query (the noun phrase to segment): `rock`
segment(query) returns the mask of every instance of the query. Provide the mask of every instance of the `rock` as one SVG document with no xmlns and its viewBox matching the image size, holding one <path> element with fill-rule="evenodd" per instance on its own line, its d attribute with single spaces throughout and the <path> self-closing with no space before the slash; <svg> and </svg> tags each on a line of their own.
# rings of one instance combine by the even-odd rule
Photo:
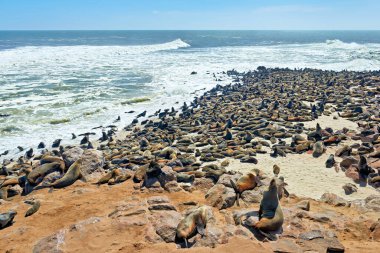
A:
<svg viewBox="0 0 380 253">
<path fill-rule="evenodd" d="M 147 199 L 148 204 L 151 205 L 157 204 L 168 203 L 170 202 L 168 197 L 166 196 L 152 196 Z"/>
<path fill-rule="evenodd" d="M 89 180 L 96 177 L 102 176 L 104 173 L 104 168 L 103 170 L 104 162 L 104 157 L 102 152 L 97 150 L 85 150 L 82 155 L 81 157 L 82 161 L 81 166 L 80 165 L 82 176 L 87 180 Z M 91 175 L 95 173 L 96 175 Z"/>
<path fill-rule="evenodd" d="M 211 188 L 207 193 L 205 196 L 206 200 L 211 206 L 216 207 L 220 210 L 223 209 L 233 206 L 235 202 L 236 198 L 236 194 L 234 190 L 221 184 L 217 184 Z"/>
<path fill-rule="evenodd" d="M 81 157 L 84 151 L 80 148 L 79 147 L 75 147 L 70 149 L 69 149 L 65 151 L 62 155 L 62 157 L 65 163 L 66 168 L 68 168 L 77 160 Z"/>
<path fill-rule="evenodd" d="M 244 202 L 251 203 L 260 203 L 263 197 L 262 191 L 261 193 L 260 191 L 253 189 L 255 190 L 249 190 L 245 191 L 241 194 L 241 198 Z"/>
<path fill-rule="evenodd" d="M 310 211 L 310 201 L 308 200 L 303 200 L 299 202 L 296 205 L 297 208 L 307 211 Z"/>
<path fill-rule="evenodd" d="M 380 242 L 380 218 L 378 221 L 371 225 L 370 229 L 371 233 L 371 236 L 372 240 L 379 242 Z"/>
<path fill-rule="evenodd" d="M 153 226 L 151 225 L 149 226 L 147 226 L 145 232 L 144 230 L 145 239 L 147 242 L 152 243 L 159 243 L 164 242 L 161 237 L 157 234 Z"/>
<path fill-rule="evenodd" d="M 353 181 L 358 183 L 360 180 L 360 178 L 359 173 L 355 167 L 351 166 L 345 171 L 345 174 L 347 177 L 352 179 Z"/>
<path fill-rule="evenodd" d="M 371 209 L 377 212 L 380 212 L 380 196 L 378 195 L 371 195 L 365 199 L 365 207 L 369 209 Z"/>
<path fill-rule="evenodd" d="M 176 209 L 173 205 L 164 203 L 165 204 L 157 204 L 149 206 L 148 209 L 151 211 L 167 211 L 172 210 L 176 211 Z"/>
<path fill-rule="evenodd" d="M 163 166 L 165 167 L 161 168 L 161 172 L 158 178 L 159 181 L 162 186 L 166 185 L 168 182 L 175 181 L 177 180 L 176 175 L 177 174 L 172 168 L 168 166 Z"/>
<path fill-rule="evenodd" d="M 349 202 L 340 197 L 339 198 L 336 194 L 330 193 L 324 193 L 321 198 L 322 201 L 331 205 L 338 206 L 348 206 L 349 204 Z"/>
<path fill-rule="evenodd" d="M 301 253 L 303 252 L 301 248 L 292 240 L 288 239 L 282 239 L 275 242 L 271 242 L 270 245 L 272 248 L 273 252 L 280 253 Z"/>
<path fill-rule="evenodd" d="M 23 190 L 23 188 L 19 185 L 15 185 L 11 187 L 8 190 L 8 197 L 16 196 L 17 195 L 21 195 L 21 194 Z"/>
<path fill-rule="evenodd" d="M 196 241 L 193 247 L 203 247 L 214 248 L 219 244 L 223 244 L 228 242 L 227 236 L 225 236 L 223 230 L 216 226 L 212 224 L 207 224 L 206 231 L 206 236 L 202 236 L 198 234 L 196 237 Z"/>
<path fill-rule="evenodd" d="M 176 181 L 171 181 L 169 182 L 164 185 L 164 189 L 169 192 L 177 192 L 182 191 L 182 189 Z"/>
<path fill-rule="evenodd" d="M 342 187 L 344 190 L 346 195 L 352 194 L 353 192 L 357 192 L 358 188 L 356 187 L 357 186 L 351 183 L 348 183 L 346 184 Z"/>
<path fill-rule="evenodd" d="M 63 252 L 60 248 L 60 247 L 64 242 L 65 235 L 66 231 L 62 230 L 57 233 L 43 238 L 36 243 L 33 248 L 33 253 L 63 253 Z"/>
<path fill-rule="evenodd" d="M 208 178 L 195 178 L 194 182 L 193 183 L 193 187 L 198 190 L 200 190 L 206 192 L 215 185 L 212 179 Z"/>
<path fill-rule="evenodd" d="M 176 229 L 179 223 L 182 218 L 180 214 L 178 212 L 174 211 L 157 211 L 152 214 L 151 218 L 151 222 L 152 222 L 157 234 L 167 243 L 176 241 L 175 240 L 176 234 Z"/>
<path fill-rule="evenodd" d="M 319 230 L 311 230 L 313 231 L 304 232 L 300 234 L 298 238 L 300 239 L 307 240 L 312 240 L 318 238 L 324 238 L 324 237 L 321 231 Z"/>
<path fill-rule="evenodd" d="M 340 167 L 344 170 L 349 168 L 352 165 L 358 164 L 360 162 L 357 159 L 351 156 L 344 158 L 340 163 Z"/>
<path fill-rule="evenodd" d="M 301 239 L 297 240 L 297 244 L 302 248 L 303 252 L 325 252 L 338 253 L 342 252 L 343 253 L 345 250 L 344 246 L 339 242 L 337 238 L 315 238 L 317 239 L 309 240 L 303 240 Z"/>
<path fill-rule="evenodd" d="M 239 173 L 238 173 L 234 175 L 226 174 L 224 174 L 220 176 L 218 181 L 217 184 L 223 184 L 224 186 L 232 188 L 232 186 L 230 180 L 234 181 L 235 182 L 240 178 L 241 174 Z"/>
</svg>

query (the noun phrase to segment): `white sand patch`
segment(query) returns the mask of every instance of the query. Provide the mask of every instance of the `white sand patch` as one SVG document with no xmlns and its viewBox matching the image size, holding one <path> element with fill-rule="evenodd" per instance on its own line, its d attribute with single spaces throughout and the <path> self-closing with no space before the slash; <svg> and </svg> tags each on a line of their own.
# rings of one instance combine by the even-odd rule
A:
<svg viewBox="0 0 380 253">
<path fill-rule="evenodd" d="M 350 195 L 346 195 L 342 187 L 347 183 L 355 183 L 351 179 L 345 176 L 344 172 L 340 171 L 337 173 L 334 168 L 325 168 L 325 162 L 330 154 L 334 154 L 337 149 L 342 146 L 343 142 L 337 147 L 327 147 L 327 152 L 318 158 L 315 158 L 310 154 L 305 153 L 301 154 L 288 154 L 287 157 L 280 157 L 274 158 L 267 154 L 257 154 L 258 165 L 243 163 L 234 159 L 230 160 L 229 170 L 234 170 L 243 172 L 247 172 L 255 168 L 261 169 L 269 176 L 273 176 L 273 165 L 276 164 L 281 168 L 280 176 L 283 176 L 288 184 L 287 189 L 290 193 L 294 193 L 298 196 L 307 197 L 318 199 L 326 192 L 333 193 L 348 200 L 363 199 L 372 194 L 380 194 L 377 190 L 371 186 L 362 187 L 357 184 L 358 191 Z M 353 130 L 357 130 L 357 124 L 351 121 L 341 118 L 334 120 L 332 116 L 322 116 L 313 121 L 304 122 L 305 127 L 315 127 L 318 121 L 322 128 L 331 127 L 336 131 L 345 127 Z M 350 145 L 357 142 L 349 139 L 343 143 Z M 335 157 L 336 162 L 340 162 L 342 159 Z"/>
</svg>

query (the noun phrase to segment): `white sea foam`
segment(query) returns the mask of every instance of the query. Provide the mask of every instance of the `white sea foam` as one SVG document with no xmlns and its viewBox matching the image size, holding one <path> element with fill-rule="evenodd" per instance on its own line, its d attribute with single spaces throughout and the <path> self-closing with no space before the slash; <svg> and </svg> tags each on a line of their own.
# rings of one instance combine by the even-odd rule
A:
<svg viewBox="0 0 380 253">
<path fill-rule="evenodd" d="M 41 140 L 50 143 L 57 138 L 63 138 L 63 144 L 70 143 L 70 132 L 80 133 L 86 132 L 92 128 L 101 125 L 106 126 L 113 123 L 117 116 L 121 116 L 120 128 L 132 121 L 133 115 L 123 113 L 130 110 L 140 112 L 147 109 L 149 114 L 160 108 L 179 107 L 183 101 L 192 101 L 194 90 L 208 89 L 219 83 L 230 83 L 230 79 L 217 74 L 223 81 L 215 81 L 212 74 L 233 69 L 244 71 L 257 68 L 260 64 L 268 67 L 313 68 L 336 70 L 380 70 L 380 44 L 367 44 L 347 43 L 337 40 L 331 40 L 323 43 L 301 44 L 287 44 L 267 46 L 216 47 L 208 48 L 194 48 L 180 39 L 171 42 L 153 45 L 121 46 L 87 46 L 23 47 L 0 51 L 0 113 L 13 115 L 7 118 L 0 118 L 0 152 L 7 149 L 13 149 L 12 156 L 17 151 L 16 146 L 28 147 L 37 145 Z M 122 103 L 134 97 L 149 97 L 150 101 L 130 105 Z M 48 122 L 55 120 L 66 120 L 70 120 L 65 123 L 53 125 Z M 198 75 L 189 75 L 193 71 L 197 71 Z M 204 91 L 199 91 L 195 94 L 200 94 Z"/>
</svg>

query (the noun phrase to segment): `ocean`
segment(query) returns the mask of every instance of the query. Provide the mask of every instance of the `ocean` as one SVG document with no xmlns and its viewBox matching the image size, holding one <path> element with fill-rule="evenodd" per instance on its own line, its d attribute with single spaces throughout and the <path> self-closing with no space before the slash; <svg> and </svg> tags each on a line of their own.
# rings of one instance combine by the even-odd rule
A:
<svg viewBox="0 0 380 253">
<path fill-rule="evenodd" d="M 21 155 L 16 146 L 36 148 L 40 141 L 44 141 L 49 147 L 54 139 L 61 138 L 64 145 L 76 143 L 80 140 L 71 140 L 71 133 L 77 134 L 92 131 L 100 135 L 101 129 L 90 130 L 95 127 L 114 124 L 121 128 L 130 123 L 136 114 L 147 109 L 148 115 L 160 108 L 180 107 L 184 101 L 191 101 L 193 97 L 218 84 L 227 84 L 232 81 L 222 72 L 233 69 L 244 71 L 255 69 L 259 66 L 299 68 L 316 68 L 330 70 L 355 70 L 359 71 L 380 70 L 380 31 L 0 31 L 0 115 L 10 115 L 6 117 L 0 117 L 0 154 L 7 149 L 10 154 L 1 156 L 0 159 Z M 121 121 L 113 123 L 120 114 Z M 137 111 L 127 115 L 126 111 Z M 194 70 L 197 74 L 191 75 Z"/>
</svg>

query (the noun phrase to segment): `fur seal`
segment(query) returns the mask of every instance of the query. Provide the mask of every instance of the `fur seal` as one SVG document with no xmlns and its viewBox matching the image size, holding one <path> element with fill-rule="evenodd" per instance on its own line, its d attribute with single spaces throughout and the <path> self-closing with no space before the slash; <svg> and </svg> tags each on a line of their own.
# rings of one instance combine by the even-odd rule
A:
<svg viewBox="0 0 380 253">
<path fill-rule="evenodd" d="M 273 172 L 276 177 L 277 177 L 280 172 L 280 167 L 279 166 L 275 164 L 274 166 L 273 164 Z"/>
<path fill-rule="evenodd" d="M 42 178 L 46 175 L 50 173 L 55 171 L 60 170 L 62 164 L 55 162 L 51 163 L 46 163 L 34 169 L 29 173 L 28 172 L 27 178 L 28 182 L 33 185 L 33 184 L 37 184 L 37 180 L 42 177 Z"/>
<path fill-rule="evenodd" d="M 268 190 L 264 192 L 262 200 L 260 204 L 259 215 L 259 221 L 253 226 L 261 231 L 266 232 L 276 231 L 281 228 L 284 221 L 284 216 L 279 202 L 278 193 L 278 188 L 275 179 L 272 179 L 269 186 Z"/>
<path fill-rule="evenodd" d="M 55 156 L 45 155 L 40 159 L 40 164 L 42 165 L 48 163 L 60 163 L 60 167 L 62 171 L 62 173 L 65 169 L 65 163 L 63 159 L 59 157 Z"/>
<path fill-rule="evenodd" d="M 79 178 L 82 176 L 81 173 L 80 168 L 82 161 L 83 160 L 79 159 L 73 163 L 67 171 L 64 176 L 53 183 L 46 186 L 49 187 L 58 188 L 62 188 L 68 186 L 72 184 Z"/>
<path fill-rule="evenodd" d="M 319 141 L 315 143 L 313 147 L 313 157 L 318 158 L 316 157 L 320 157 L 325 151 L 325 148 L 323 142 L 321 141 Z"/>
<path fill-rule="evenodd" d="M 6 227 L 11 225 L 13 222 L 13 220 L 17 213 L 16 211 L 11 210 L 5 213 L 1 213 L 0 216 L 0 229 L 2 229 Z"/>
<path fill-rule="evenodd" d="M 253 174 L 254 173 L 247 173 L 247 174 L 239 178 L 236 183 L 232 180 L 230 180 L 230 182 L 236 193 L 236 202 L 238 206 L 240 206 L 239 199 L 241 194 L 246 190 L 251 190 L 255 188 L 257 186 L 262 184 L 260 181 L 258 176 Z"/>
<path fill-rule="evenodd" d="M 26 213 L 25 212 L 25 217 L 31 216 L 32 215 L 38 211 L 40 207 L 40 201 L 38 200 L 34 200 L 36 201 L 25 201 L 25 203 L 33 205 L 32 206 L 32 207 L 28 209 Z"/>
<path fill-rule="evenodd" d="M 335 161 L 333 153 L 332 155 L 331 153 L 329 157 L 326 161 L 325 164 L 326 168 L 332 168 L 336 162 Z"/>
<path fill-rule="evenodd" d="M 188 247 L 187 239 L 195 234 L 196 231 L 203 236 L 205 235 L 205 229 L 207 222 L 208 218 L 207 211 L 207 206 L 201 206 L 188 214 L 185 218 L 180 221 L 177 227 L 176 232 L 176 236 L 178 239 L 182 239 L 186 242 L 185 243 L 187 249 Z"/>
</svg>

